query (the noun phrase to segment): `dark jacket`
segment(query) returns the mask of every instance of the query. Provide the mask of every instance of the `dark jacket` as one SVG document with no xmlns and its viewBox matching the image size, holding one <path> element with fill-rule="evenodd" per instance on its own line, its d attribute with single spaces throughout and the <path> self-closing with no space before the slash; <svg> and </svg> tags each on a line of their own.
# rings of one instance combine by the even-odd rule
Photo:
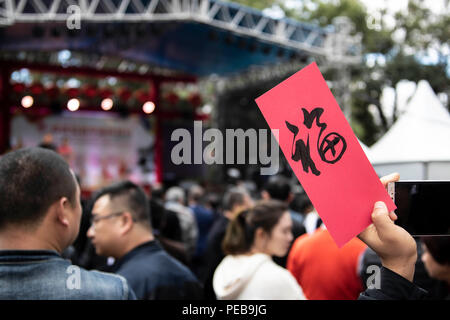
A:
<svg viewBox="0 0 450 320">
<path fill-rule="evenodd" d="M 30 299 L 35 300 L 39 299 L 46 300 L 92 300 L 106 299 L 110 300 L 137 299 L 124 278 L 116 275 L 95 271 L 87 271 L 62 258 L 56 251 L 44 250 L 0 250 L 0 300 L 26 300 Z"/>
<path fill-rule="evenodd" d="M 421 259 L 420 258 L 416 261 L 413 281 L 417 286 L 427 291 L 428 295 L 427 298 L 433 300 L 439 300 L 446 299 L 449 295 L 449 291 L 445 282 L 431 278 L 428 273 Z M 367 282 L 370 275 L 371 277 L 371 272 L 368 272 L 370 266 L 377 266 L 381 268 L 382 264 L 380 259 L 376 253 L 371 248 L 367 248 L 364 252 L 361 259 L 360 273 L 360 277 L 366 290 Z M 417 249 L 418 258 L 422 256 L 423 252 L 422 245 L 418 242 Z"/>
<path fill-rule="evenodd" d="M 214 223 L 209 233 L 208 238 L 204 259 L 206 267 L 204 272 L 204 276 L 202 279 L 204 285 L 205 295 L 206 300 L 216 300 L 216 296 L 212 284 L 213 276 L 216 269 L 225 256 L 225 255 L 222 249 L 222 242 L 225 236 L 226 230 L 229 223 L 229 219 L 224 216 L 220 216 Z"/>
<path fill-rule="evenodd" d="M 402 277 L 396 273 L 384 267 L 381 267 L 380 276 L 381 274 L 380 285 L 380 289 L 368 289 L 362 293 L 358 299 L 361 300 L 421 300 L 427 298 L 427 292 L 413 283 Z"/>
<path fill-rule="evenodd" d="M 115 263 L 112 271 L 126 278 L 129 284 L 135 293 L 138 299 L 159 300 L 198 299 L 203 298 L 203 289 L 197 279 L 188 268 L 167 254 L 162 248 L 157 239 L 140 245 L 129 252 Z"/>
</svg>

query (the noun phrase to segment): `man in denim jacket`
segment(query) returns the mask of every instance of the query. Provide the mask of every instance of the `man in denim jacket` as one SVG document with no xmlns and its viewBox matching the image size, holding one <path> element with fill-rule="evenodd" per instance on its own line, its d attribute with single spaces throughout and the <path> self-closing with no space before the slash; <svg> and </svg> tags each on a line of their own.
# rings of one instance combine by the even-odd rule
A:
<svg viewBox="0 0 450 320">
<path fill-rule="evenodd" d="M 71 245 L 78 235 L 81 215 L 80 189 L 76 180 L 67 163 L 55 152 L 39 148 L 30 148 L 12 152 L 0 158 L 0 299 L 134 299 L 135 295 L 123 277 L 95 271 L 87 271 L 63 259 L 60 254 L 66 248 Z"/>
</svg>

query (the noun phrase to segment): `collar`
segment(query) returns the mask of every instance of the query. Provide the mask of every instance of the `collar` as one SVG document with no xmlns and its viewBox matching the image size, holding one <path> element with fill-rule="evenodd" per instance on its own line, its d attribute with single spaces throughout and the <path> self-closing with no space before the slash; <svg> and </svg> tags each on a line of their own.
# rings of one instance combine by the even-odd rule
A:
<svg viewBox="0 0 450 320">
<path fill-rule="evenodd" d="M 121 258 L 117 260 L 113 267 L 113 270 L 117 271 L 122 265 L 132 259 L 136 256 L 142 253 L 152 253 L 163 250 L 158 240 L 155 239 L 141 244 L 136 247 L 127 253 Z"/>
<path fill-rule="evenodd" d="M 55 251 L 51 250 L 0 250 L 0 263 L 27 262 L 35 262 L 44 260 L 48 260 L 58 258 L 62 258 L 60 254 Z"/>
</svg>

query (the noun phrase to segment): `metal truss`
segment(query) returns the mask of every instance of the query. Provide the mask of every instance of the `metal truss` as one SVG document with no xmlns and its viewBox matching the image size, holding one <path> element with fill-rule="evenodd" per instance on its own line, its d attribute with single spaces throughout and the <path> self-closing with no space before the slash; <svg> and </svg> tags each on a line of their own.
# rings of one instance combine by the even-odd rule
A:
<svg viewBox="0 0 450 320">
<path fill-rule="evenodd" d="M 329 40 L 336 36 L 337 32 L 301 23 L 291 19 L 273 19 L 256 10 L 233 3 L 214 0 L 0 0 L 0 25 L 9 25 L 20 22 L 63 22 L 72 19 L 79 19 L 79 21 L 102 22 L 147 22 L 180 21 L 203 23 L 219 29 L 230 31 L 234 33 L 255 38 L 319 56 L 326 56 L 337 53 L 329 46 L 334 42 Z M 345 48 L 343 55 L 346 59 L 345 64 L 360 62 L 360 49 Z"/>
</svg>

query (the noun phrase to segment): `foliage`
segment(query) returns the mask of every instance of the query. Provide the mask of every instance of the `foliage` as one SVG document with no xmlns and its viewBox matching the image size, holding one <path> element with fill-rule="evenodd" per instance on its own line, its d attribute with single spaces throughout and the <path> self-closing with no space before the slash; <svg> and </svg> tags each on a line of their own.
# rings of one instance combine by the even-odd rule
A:
<svg viewBox="0 0 450 320">
<path fill-rule="evenodd" d="M 351 123 L 361 140 L 369 145 L 376 141 L 379 136 L 388 130 L 397 117 L 395 105 L 393 114 L 384 114 L 381 104 L 382 90 L 386 87 L 396 88 L 397 83 L 404 79 L 416 82 L 422 79 L 428 80 L 435 92 L 446 92 L 448 96 L 450 92 L 448 49 L 449 51 L 450 26 L 449 1 L 445 1 L 445 10 L 440 13 L 433 13 L 421 0 L 409 0 L 406 10 L 395 13 L 395 25 L 388 25 L 386 17 L 389 13 L 384 9 L 370 13 L 360 0 L 304 0 L 298 3 L 297 9 L 288 8 L 287 2 L 280 0 L 236 0 L 234 1 L 260 9 L 277 6 L 282 9 L 287 17 L 324 26 L 330 25 L 336 16 L 348 16 L 354 24 L 354 32 L 362 33 L 362 41 L 364 58 L 362 64 L 352 67 L 351 71 L 352 77 L 352 91 L 352 116 Z M 374 120 L 374 115 L 369 112 L 368 105 L 373 105 L 377 111 L 380 122 L 377 126 Z M 430 52 L 437 56 L 437 62 L 427 63 L 426 59 Z M 332 72 L 325 77 L 333 76 Z M 369 63 L 371 59 L 377 62 Z"/>
</svg>

